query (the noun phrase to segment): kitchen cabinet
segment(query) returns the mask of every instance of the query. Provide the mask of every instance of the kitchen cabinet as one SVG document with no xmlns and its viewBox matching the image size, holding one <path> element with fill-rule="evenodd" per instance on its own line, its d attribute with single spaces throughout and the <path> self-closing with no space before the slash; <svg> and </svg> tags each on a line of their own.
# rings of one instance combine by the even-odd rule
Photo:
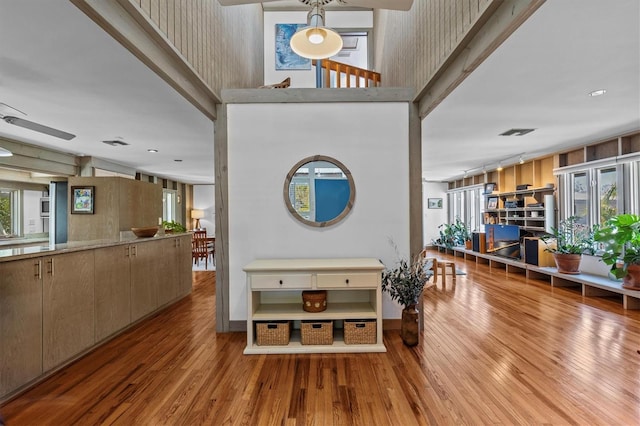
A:
<svg viewBox="0 0 640 426">
<path fill-rule="evenodd" d="M 191 286 L 191 234 L 180 234 L 144 239 L 129 239 L 109 243 L 93 242 L 22 248 L 11 251 L 12 255 L 0 255 L 0 401 L 35 381 L 43 378 L 89 349 L 114 337 L 137 320 L 149 315 L 190 292 Z"/>
<path fill-rule="evenodd" d="M 165 281 L 165 277 L 161 275 L 164 271 L 163 264 L 168 261 L 161 256 L 162 249 L 160 244 L 150 240 L 129 245 L 130 253 L 131 283 L 131 321 L 134 322 L 154 311 L 159 305 L 159 287 L 169 285 Z"/>
<path fill-rule="evenodd" d="M 42 282 L 42 261 L 38 259 L 27 259 L 0 263 L 0 396 L 7 394 L 21 385 L 34 379 L 42 373 L 42 305 L 43 299 Z"/>
<path fill-rule="evenodd" d="M 96 341 L 100 341 L 130 324 L 131 320 L 131 310 L 130 245 L 120 245 L 95 249 L 95 333 Z"/>
<path fill-rule="evenodd" d="M 47 371 L 63 363 L 94 344 L 95 340 L 94 279 L 94 250 L 89 250 L 75 252 L 49 256 L 45 256 L 42 261 L 43 293 L 42 313 L 43 337 L 43 370 Z"/>
</svg>

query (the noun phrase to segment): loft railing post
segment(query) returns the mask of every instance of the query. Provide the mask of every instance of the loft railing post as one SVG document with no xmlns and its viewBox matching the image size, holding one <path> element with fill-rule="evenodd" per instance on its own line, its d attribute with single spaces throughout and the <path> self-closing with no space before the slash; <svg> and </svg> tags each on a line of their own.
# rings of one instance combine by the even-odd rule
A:
<svg viewBox="0 0 640 426">
<path fill-rule="evenodd" d="M 319 59 L 315 61 L 316 65 L 316 88 L 321 88 L 323 87 L 322 80 L 322 61 L 324 60 Z"/>
</svg>

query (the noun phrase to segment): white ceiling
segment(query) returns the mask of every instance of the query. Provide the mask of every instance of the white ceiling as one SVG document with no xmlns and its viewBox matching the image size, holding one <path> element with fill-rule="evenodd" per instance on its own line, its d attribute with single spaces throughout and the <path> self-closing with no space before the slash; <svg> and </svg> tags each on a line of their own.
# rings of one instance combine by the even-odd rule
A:
<svg viewBox="0 0 640 426">
<path fill-rule="evenodd" d="M 568 147 L 591 143 L 627 132 L 640 129 L 640 2 L 636 0 L 549 0 L 423 121 L 423 178 L 435 181 L 461 177 L 466 169 L 471 174 L 481 173 L 483 165 L 489 170 L 496 168 L 500 160 L 514 165 L 522 152 L 525 159 L 560 151 Z M 524 136 L 497 136 L 511 128 L 533 128 L 537 130 Z M 605 88 L 608 93 L 599 97 L 588 97 L 589 92 Z"/>
<path fill-rule="evenodd" d="M 26 113 L 25 119 L 75 134 L 77 138 L 67 141 L 8 124 L 0 120 L 0 135 L 74 154 L 82 154 L 111 160 L 147 173 L 166 177 L 189 183 L 213 183 L 213 123 L 203 115 L 83 13 L 67 0 L 1 0 L 0 5 L 0 101 Z M 100 141 L 120 138 L 131 145 L 124 147 L 112 147 Z M 157 149 L 159 153 L 151 154 L 146 149 Z"/>
<path fill-rule="evenodd" d="M 640 129 L 640 2 L 636 0 L 550 0 L 434 111 L 423 122 L 423 177 L 428 180 L 444 180 L 460 176 L 467 170 L 477 174 L 483 167 L 494 168 L 499 160 L 514 163 L 521 152 L 528 158 Z M 66 152 L 108 159 L 144 172 L 190 183 L 213 183 L 213 124 L 67 0 L 1 0 L 0 5 L 0 101 L 27 113 L 26 119 L 76 134 L 76 139 L 66 141 L 0 122 L 0 135 Z M 514 127 L 535 127 L 534 133 L 519 137 L 500 137 L 499 133 Z M 124 147 L 112 147 L 100 141 L 120 138 L 131 145 Z M 592 99 L 586 93 L 601 88 L 607 89 L 606 95 Z M 157 154 L 147 153 L 150 148 L 159 149 Z"/>
</svg>

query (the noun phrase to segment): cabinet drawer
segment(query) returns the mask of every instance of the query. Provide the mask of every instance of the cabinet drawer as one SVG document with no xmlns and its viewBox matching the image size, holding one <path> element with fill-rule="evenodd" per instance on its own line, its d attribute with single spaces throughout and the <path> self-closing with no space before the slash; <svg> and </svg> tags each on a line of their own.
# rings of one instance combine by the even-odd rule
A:
<svg viewBox="0 0 640 426">
<path fill-rule="evenodd" d="M 376 288 L 380 280 L 377 273 L 345 273 L 327 274 L 323 273 L 317 275 L 317 288 Z"/>
<path fill-rule="evenodd" d="M 291 288 L 301 289 L 312 288 L 312 283 L 311 274 L 253 274 L 251 277 L 251 289 L 273 289 L 282 288 L 293 289 Z"/>
</svg>

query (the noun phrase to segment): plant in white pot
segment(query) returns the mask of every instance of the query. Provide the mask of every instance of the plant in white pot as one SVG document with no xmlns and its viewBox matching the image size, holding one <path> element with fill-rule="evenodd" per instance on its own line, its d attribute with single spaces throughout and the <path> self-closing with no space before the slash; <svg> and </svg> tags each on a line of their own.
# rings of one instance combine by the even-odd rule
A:
<svg viewBox="0 0 640 426">
<path fill-rule="evenodd" d="M 599 228 L 595 234 L 595 241 L 602 243 L 605 251 L 602 257 L 603 262 L 611 266 L 611 273 L 618 278 L 624 278 L 622 286 L 627 289 L 640 290 L 640 216 L 631 214 L 620 214 L 609 219 Z"/>
<path fill-rule="evenodd" d="M 558 228 L 552 228 L 552 233 L 543 235 L 540 238 L 547 246 L 545 250 L 552 253 L 557 266 L 558 272 L 568 274 L 579 274 L 580 263 L 582 254 L 586 252 L 593 254 L 594 236 L 594 231 L 587 226 L 578 222 L 579 218 L 574 215 L 560 222 Z"/>
<path fill-rule="evenodd" d="M 409 346 L 414 346 L 418 344 L 419 340 L 419 334 L 418 313 L 417 306 L 424 287 L 429 278 L 433 275 L 432 266 L 432 260 L 426 259 L 419 255 L 410 262 L 404 259 L 400 259 L 394 268 L 389 268 L 383 271 L 382 276 L 382 290 L 390 295 L 391 299 L 403 306 L 401 329 L 401 336 L 404 343 Z"/>
</svg>

